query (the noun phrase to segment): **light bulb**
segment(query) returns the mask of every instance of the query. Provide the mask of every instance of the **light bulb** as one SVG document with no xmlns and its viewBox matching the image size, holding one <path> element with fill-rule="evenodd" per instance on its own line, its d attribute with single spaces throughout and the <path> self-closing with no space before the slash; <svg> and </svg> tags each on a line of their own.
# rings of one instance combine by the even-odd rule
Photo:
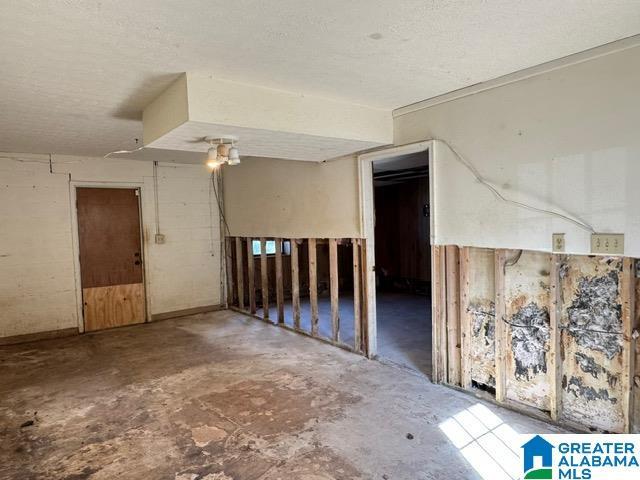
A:
<svg viewBox="0 0 640 480">
<path fill-rule="evenodd" d="M 233 146 L 229 149 L 228 156 L 228 164 L 231 165 L 236 165 L 240 164 L 240 160 L 239 153 L 238 149 L 234 146 Z"/>
</svg>

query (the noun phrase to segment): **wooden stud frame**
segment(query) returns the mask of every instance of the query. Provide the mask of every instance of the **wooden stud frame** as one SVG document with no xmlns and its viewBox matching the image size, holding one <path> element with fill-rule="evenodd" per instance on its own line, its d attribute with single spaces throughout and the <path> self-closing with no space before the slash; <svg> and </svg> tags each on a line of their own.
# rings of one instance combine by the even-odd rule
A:
<svg viewBox="0 0 640 480">
<path fill-rule="evenodd" d="M 293 325 L 296 330 L 300 329 L 301 310 L 300 305 L 299 269 L 298 240 L 293 238 L 290 243 L 291 247 L 291 259 L 292 305 Z"/>
<path fill-rule="evenodd" d="M 268 272 L 270 255 L 266 254 L 267 237 L 260 237 L 261 250 L 259 255 L 260 269 L 260 281 L 262 294 L 263 314 L 258 317 L 256 305 L 255 264 L 258 259 L 253 253 L 253 238 L 227 237 L 226 244 L 236 254 L 228 264 L 235 267 L 230 269 L 228 279 L 229 291 L 237 287 L 238 296 L 228 307 L 248 314 L 265 321 L 321 340 L 344 349 L 367 355 L 367 332 L 364 326 L 366 319 L 366 273 L 364 269 L 367 253 L 363 239 L 314 239 L 290 239 L 291 283 L 291 308 L 293 325 L 286 324 L 285 308 L 283 246 L 287 239 L 275 238 L 275 254 L 273 255 L 275 267 L 275 288 L 277 307 L 277 319 L 273 323 L 269 318 L 269 277 Z M 340 333 L 341 321 L 339 313 L 339 268 L 338 245 L 349 245 L 353 252 L 354 314 L 354 345 L 348 345 L 342 342 Z M 319 323 L 317 262 L 317 243 L 329 244 L 329 275 L 331 299 L 331 333 L 326 339 L 320 336 Z M 301 331 L 300 270 L 300 244 L 307 241 L 308 253 L 309 291 L 311 331 Z M 247 257 L 246 279 L 245 281 L 244 258 L 245 252 Z M 245 294 L 248 298 L 248 306 L 244 300 Z"/>
<path fill-rule="evenodd" d="M 432 253 L 432 351 L 432 376 L 435 383 L 446 383 L 448 379 L 447 374 L 447 338 L 446 334 L 447 316 L 446 310 L 447 306 L 446 295 L 446 256 L 445 247 L 441 246 L 432 246 Z"/>
<path fill-rule="evenodd" d="M 470 247 L 461 247 L 459 254 L 460 282 L 459 286 L 460 290 L 460 324 L 461 346 L 461 386 L 465 389 L 470 389 L 472 386 L 471 351 L 472 327 L 472 321 L 469 307 L 470 297 Z"/>
<path fill-rule="evenodd" d="M 246 238 L 247 258 L 247 270 L 249 294 L 249 312 L 252 314 L 256 314 L 255 281 L 255 257 L 253 253 L 253 238 Z"/>
<path fill-rule="evenodd" d="M 551 259 L 550 280 L 550 304 L 549 308 L 550 330 L 550 344 L 548 366 L 550 377 L 550 415 L 553 420 L 557 421 L 561 418 L 562 412 L 562 364 L 563 360 L 561 319 L 562 297 L 562 290 L 560 276 L 561 265 L 564 258 L 564 255 L 552 255 Z"/>
<path fill-rule="evenodd" d="M 243 275 L 244 277 L 243 256 L 243 249 L 242 240 L 240 237 L 236 237 L 235 240 L 236 264 L 236 276 L 238 296 L 238 305 L 240 309 L 244 310 L 245 307 L 244 302 L 244 282 Z"/>
<path fill-rule="evenodd" d="M 496 401 L 503 403 L 506 399 L 506 356 L 507 344 L 505 322 L 506 311 L 505 298 L 505 278 L 506 250 L 498 249 L 495 252 L 495 293 L 496 297 L 495 304 L 495 348 L 496 352 L 495 361 L 495 383 Z"/>
<path fill-rule="evenodd" d="M 281 238 L 275 238 L 275 272 L 277 307 L 278 323 L 281 324 L 285 322 L 284 309 L 284 286 L 282 260 L 282 249 L 283 243 Z"/>
<path fill-rule="evenodd" d="M 331 316 L 332 332 L 332 340 L 338 342 L 339 340 L 340 321 L 339 314 L 339 283 L 338 260 L 338 248 L 337 239 L 333 238 L 329 240 L 330 279 Z"/>
<path fill-rule="evenodd" d="M 310 310 L 311 316 L 311 334 L 314 336 L 318 336 L 319 326 L 318 298 L 317 277 L 317 262 L 316 239 L 311 237 L 308 241 L 309 283 Z"/>
<path fill-rule="evenodd" d="M 623 376 L 621 380 L 625 394 L 623 398 L 623 411 L 625 415 L 625 422 L 624 431 L 631 434 L 634 423 L 634 399 L 635 353 L 636 350 L 635 345 L 634 333 L 635 321 L 635 283 L 636 279 L 635 260 L 631 258 L 625 257 L 623 261 L 622 281 L 621 286 L 623 335 L 624 342 L 623 355 Z"/>
<path fill-rule="evenodd" d="M 261 252 L 260 250 L 260 263 L 261 283 L 262 303 L 263 315 L 265 319 L 269 320 L 269 292 L 268 271 L 268 267 L 266 249 L 266 240 L 263 236 L 260 239 Z"/>
</svg>

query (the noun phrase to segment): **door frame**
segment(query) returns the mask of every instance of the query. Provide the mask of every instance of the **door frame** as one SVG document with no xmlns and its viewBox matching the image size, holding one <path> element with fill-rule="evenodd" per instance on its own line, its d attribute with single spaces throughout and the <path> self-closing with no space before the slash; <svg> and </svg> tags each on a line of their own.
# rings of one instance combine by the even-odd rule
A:
<svg viewBox="0 0 640 480">
<path fill-rule="evenodd" d="M 398 146 L 394 146 L 358 155 L 359 198 L 360 208 L 360 232 L 366 243 L 365 277 L 368 288 L 366 288 L 366 309 L 367 315 L 365 323 L 367 334 L 367 351 L 369 357 L 375 357 L 377 353 L 377 320 L 376 309 L 375 244 L 374 196 L 373 177 L 373 164 L 377 161 L 401 155 L 423 152 L 428 152 L 429 172 L 429 200 L 431 208 L 430 221 L 430 243 L 432 244 L 434 220 L 433 211 L 433 170 L 434 140 L 430 140 Z M 433 281 L 432 286 L 432 296 L 433 294 Z"/>
<path fill-rule="evenodd" d="M 149 278 L 146 258 L 145 243 L 143 210 L 142 206 L 143 182 L 113 182 L 69 181 L 69 188 L 70 190 L 69 195 L 71 206 L 72 245 L 74 264 L 77 323 L 79 333 L 85 333 L 85 328 L 81 274 L 80 261 L 79 238 L 77 207 L 77 188 L 113 188 L 136 190 L 138 193 L 138 204 L 140 223 L 140 238 L 143 281 L 144 303 L 144 324 L 150 321 L 150 310 L 147 279 Z"/>
</svg>

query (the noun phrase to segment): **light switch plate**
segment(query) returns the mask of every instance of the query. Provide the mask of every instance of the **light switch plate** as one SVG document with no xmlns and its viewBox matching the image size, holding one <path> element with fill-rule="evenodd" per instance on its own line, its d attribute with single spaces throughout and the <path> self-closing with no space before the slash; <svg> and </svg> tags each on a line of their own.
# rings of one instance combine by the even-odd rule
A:
<svg viewBox="0 0 640 480">
<path fill-rule="evenodd" d="M 165 235 L 159 233 L 155 235 L 155 243 L 158 244 L 164 244 L 165 242 Z"/>
<path fill-rule="evenodd" d="M 552 235 L 552 251 L 555 252 L 565 252 L 565 234 L 563 233 L 555 233 L 553 234 Z"/>
<path fill-rule="evenodd" d="M 624 255 L 624 234 L 612 234 L 596 233 L 591 235 L 591 253 L 597 254 Z"/>
</svg>

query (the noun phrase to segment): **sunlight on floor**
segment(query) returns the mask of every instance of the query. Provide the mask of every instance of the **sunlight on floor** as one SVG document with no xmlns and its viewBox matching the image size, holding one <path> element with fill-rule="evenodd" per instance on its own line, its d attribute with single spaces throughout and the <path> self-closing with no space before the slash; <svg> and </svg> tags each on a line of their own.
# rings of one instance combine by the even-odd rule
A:
<svg viewBox="0 0 640 480">
<path fill-rule="evenodd" d="M 441 423 L 439 427 L 470 464 L 484 480 L 515 480 L 519 478 L 522 466 L 519 457 L 520 441 L 519 434 L 484 405 L 476 404 Z"/>
</svg>

